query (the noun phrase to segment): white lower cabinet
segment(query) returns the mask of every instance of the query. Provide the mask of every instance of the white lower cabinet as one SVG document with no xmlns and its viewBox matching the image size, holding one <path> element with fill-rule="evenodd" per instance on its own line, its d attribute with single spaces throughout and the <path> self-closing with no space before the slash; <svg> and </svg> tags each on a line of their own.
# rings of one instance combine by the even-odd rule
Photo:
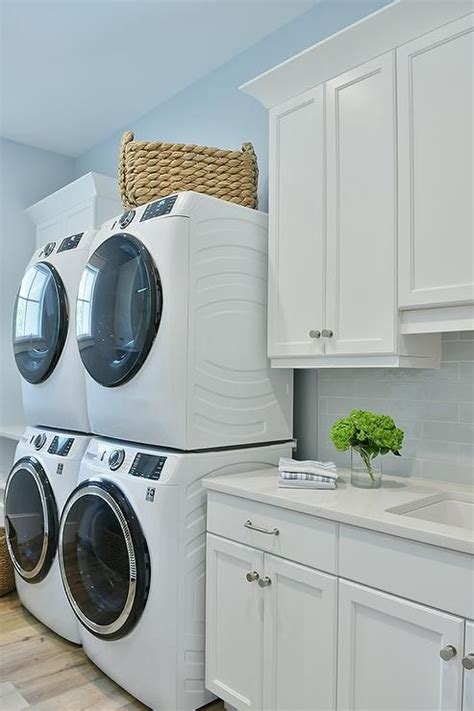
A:
<svg viewBox="0 0 474 711">
<path fill-rule="evenodd" d="M 454 616 L 362 586 L 341 580 L 339 586 L 338 710 L 343 711 L 452 711 L 461 709 L 462 689 L 462 667 L 459 661 L 463 648 L 464 620 Z M 443 661 L 440 652 L 447 656 L 454 654 L 451 659 Z"/>
<path fill-rule="evenodd" d="M 207 542 L 206 623 L 206 687 L 227 702 L 239 709 L 262 709 L 263 635 L 263 599 L 255 585 L 248 582 L 246 577 L 249 572 L 262 571 L 264 554 L 247 546 L 208 534 Z"/>
<path fill-rule="evenodd" d="M 302 513 L 212 490 L 208 497 L 206 660 L 206 687 L 237 710 L 268 711 L 474 711 L 474 622 L 472 618 L 472 556 L 328 521 Z"/>
<path fill-rule="evenodd" d="M 208 535 L 207 564 L 207 618 L 206 687 L 237 709 L 266 709 L 270 711 L 305 711 L 335 708 L 336 676 L 336 609 L 337 581 L 334 577 L 214 535 Z"/>
</svg>

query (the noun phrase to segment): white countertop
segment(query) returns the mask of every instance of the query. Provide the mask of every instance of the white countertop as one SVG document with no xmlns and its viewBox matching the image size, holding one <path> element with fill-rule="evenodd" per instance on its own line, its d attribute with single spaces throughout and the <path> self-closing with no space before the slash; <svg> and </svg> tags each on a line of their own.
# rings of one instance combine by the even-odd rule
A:
<svg viewBox="0 0 474 711">
<path fill-rule="evenodd" d="M 384 476 L 382 488 L 375 490 L 360 489 L 350 486 L 350 471 L 341 469 L 337 490 L 292 490 L 278 487 L 278 472 L 275 467 L 258 471 L 212 477 L 203 480 L 203 485 L 211 490 L 331 520 L 465 553 L 474 554 L 474 530 L 445 525 L 387 511 L 393 508 L 432 496 L 449 493 L 450 498 L 460 497 L 474 500 L 474 494 L 471 487 L 455 484 L 389 476 Z"/>
</svg>

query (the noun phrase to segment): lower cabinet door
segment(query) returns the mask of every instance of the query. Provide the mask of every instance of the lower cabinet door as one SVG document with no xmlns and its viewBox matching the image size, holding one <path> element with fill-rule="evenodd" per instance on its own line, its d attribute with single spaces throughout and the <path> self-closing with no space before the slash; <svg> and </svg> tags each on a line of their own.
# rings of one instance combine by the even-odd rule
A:
<svg viewBox="0 0 474 711">
<path fill-rule="evenodd" d="M 462 657 L 464 621 L 457 617 L 374 590 L 341 580 L 339 586 L 338 709 L 356 711 L 460 711 L 462 702 Z"/>
<path fill-rule="evenodd" d="M 264 708 L 268 711 L 332 711 L 335 707 L 336 690 L 337 582 L 335 577 L 321 573 L 307 567 L 265 554 L 265 576 L 261 582 L 267 585 L 262 589 L 264 600 Z"/>
<path fill-rule="evenodd" d="M 466 622 L 465 652 L 464 669 L 464 698 L 463 711 L 474 711 L 474 668 L 470 668 L 474 663 L 474 622 Z"/>
<path fill-rule="evenodd" d="M 263 573 L 263 553 L 244 545 L 209 534 L 207 538 L 206 607 L 206 688 L 237 709 L 249 709 L 260 711 L 262 707 L 263 620 L 263 591 L 258 585 L 258 579 Z"/>
</svg>

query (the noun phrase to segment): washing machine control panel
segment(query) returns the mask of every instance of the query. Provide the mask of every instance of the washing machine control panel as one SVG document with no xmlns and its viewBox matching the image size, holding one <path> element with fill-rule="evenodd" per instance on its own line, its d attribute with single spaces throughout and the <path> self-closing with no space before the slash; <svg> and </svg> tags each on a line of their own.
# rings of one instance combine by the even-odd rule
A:
<svg viewBox="0 0 474 711">
<path fill-rule="evenodd" d="M 141 222 L 157 217 L 165 215 L 170 214 L 177 199 L 178 195 L 174 195 L 169 197 L 164 198 L 151 203 L 147 206 L 139 222 Z"/>
<path fill-rule="evenodd" d="M 59 246 L 57 250 L 58 254 L 59 252 L 68 251 L 74 249 L 78 246 L 84 233 L 78 233 L 67 237 L 63 239 Z"/>
<path fill-rule="evenodd" d="M 69 453 L 74 442 L 74 438 L 55 435 L 52 440 L 50 444 L 48 449 L 48 453 L 57 455 L 58 456 L 66 457 Z"/>
<path fill-rule="evenodd" d="M 146 453 L 139 453 L 136 454 L 128 473 L 133 476 L 138 477 L 155 480 L 160 480 L 162 470 L 167 458 L 162 456 L 158 456 Z"/>
</svg>

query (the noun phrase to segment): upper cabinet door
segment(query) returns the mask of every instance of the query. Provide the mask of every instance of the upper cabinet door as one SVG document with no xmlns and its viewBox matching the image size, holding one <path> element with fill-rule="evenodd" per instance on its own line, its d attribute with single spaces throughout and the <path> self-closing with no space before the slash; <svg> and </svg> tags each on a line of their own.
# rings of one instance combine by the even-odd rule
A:
<svg viewBox="0 0 474 711">
<path fill-rule="evenodd" d="M 325 233 L 325 167 L 324 144 L 324 87 L 320 86 L 270 110 L 270 175 L 269 198 L 269 304 L 268 353 L 269 357 L 295 355 L 318 355 L 322 353 L 322 339 L 318 335 L 323 327 L 325 271 L 324 247 Z"/>
<path fill-rule="evenodd" d="M 462 669 L 459 658 L 463 649 L 464 621 L 451 615 L 346 581 L 340 581 L 339 594 L 338 711 L 453 711 L 461 709 L 462 693 Z M 456 649 L 453 657 L 444 662 L 439 653 L 449 654 L 451 644 Z"/>
<path fill-rule="evenodd" d="M 474 299 L 473 168 L 473 69 L 474 65 L 473 18 L 471 14 L 402 46 L 397 52 L 398 74 L 399 138 L 399 302 L 401 308 L 464 303 Z"/>
<path fill-rule="evenodd" d="M 327 114 L 327 305 L 324 327 L 328 333 L 324 339 L 326 354 L 378 354 L 394 352 L 396 331 L 396 122 L 394 53 L 387 53 L 328 82 L 326 86 Z"/>
</svg>

